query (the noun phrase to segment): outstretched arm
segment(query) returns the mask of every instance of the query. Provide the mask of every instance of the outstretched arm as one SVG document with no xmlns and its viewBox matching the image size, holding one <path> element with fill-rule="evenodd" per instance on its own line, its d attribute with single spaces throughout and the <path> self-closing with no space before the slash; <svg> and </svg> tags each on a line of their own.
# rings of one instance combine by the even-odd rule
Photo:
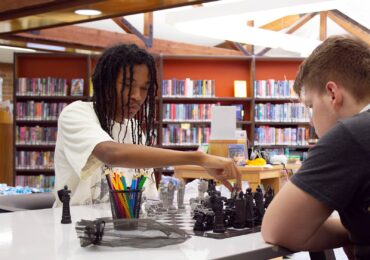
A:
<svg viewBox="0 0 370 260">
<path fill-rule="evenodd" d="M 321 250 L 325 249 L 334 248 L 350 244 L 348 232 L 343 226 L 339 219 L 328 218 L 333 211 L 307 193 L 306 193 L 289 181 L 273 200 L 269 206 L 265 214 L 262 225 L 262 235 L 265 241 L 272 244 L 280 245 L 295 251 Z"/>
<path fill-rule="evenodd" d="M 102 142 L 95 146 L 92 154 L 104 163 L 108 165 L 130 168 L 157 168 L 166 166 L 187 165 L 196 165 L 204 167 L 212 176 L 222 182 L 227 188 L 232 189 L 231 185 L 227 180 L 227 178 L 233 178 L 237 180 L 238 187 L 240 188 L 241 176 L 232 159 L 205 154 L 199 151 L 183 152 L 139 145 L 131 144 L 121 144 L 110 141 Z"/>
</svg>

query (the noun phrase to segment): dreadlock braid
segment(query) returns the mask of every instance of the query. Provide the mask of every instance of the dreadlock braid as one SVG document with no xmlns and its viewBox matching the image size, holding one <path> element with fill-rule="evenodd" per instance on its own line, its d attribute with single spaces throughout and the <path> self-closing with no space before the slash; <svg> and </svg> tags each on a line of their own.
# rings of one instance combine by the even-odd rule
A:
<svg viewBox="0 0 370 260">
<path fill-rule="evenodd" d="M 128 107 L 130 107 L 130 101 L 132 86 L 134 66 L 144 64 L 148 67 L 149 75 L 149 87 L 147 96 L 140 110 L 134 117 L 130 119 L 132 134 L 132 139 L 134 144 L 142 144 L 143 131 L 146 136 L 145 145 L 150 146 L 154 144 L 155 138 L 155 99 L 158 87 L 155 62 L 153 57 L 145 50 L 140 48 L 134 44 L 127 45 L 121 44 L 107 49 L 98 60 L 92 79 L 94 94 L 92 99 L 95 112 L 102 128 L 113 138 L 112 133 L 115 119 L 117 115 L 117 108 L 116 103 L 117 97 L 116 84 L 119 72 L 123 69 L 123 77 L 121 93 L 119 93 L 121 100 L 123 100 L 123 93 L 125 88 L 129 87 L 128 92 Z M 125 107 L 121 105 L 121 120 L 123 123 L 124 111 Z M 128 123 L 126 123 L 123 141 L 127 133 Z M 128 87 L 125 83 L 128 76 L 130 80 Z M 128 68 L 129 75 L 126 75 L 126 68 Z M 119 136 L 122 129 L 120 124 Z"/>
</svg>

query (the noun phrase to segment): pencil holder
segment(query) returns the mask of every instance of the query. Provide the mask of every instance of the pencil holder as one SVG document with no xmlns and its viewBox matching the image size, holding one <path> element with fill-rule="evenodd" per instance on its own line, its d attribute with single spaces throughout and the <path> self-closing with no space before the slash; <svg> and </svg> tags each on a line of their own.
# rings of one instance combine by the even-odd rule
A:
<svg viewBox="0 0 370 260">
<path fill-rule="evenodd" d="M 136 189 L 134 190 L 111 190 L 109 191 L 112 214 L 113 219 L 138 219 L 139 217 L 141 204 L 142 190 Z"/>
</svg>

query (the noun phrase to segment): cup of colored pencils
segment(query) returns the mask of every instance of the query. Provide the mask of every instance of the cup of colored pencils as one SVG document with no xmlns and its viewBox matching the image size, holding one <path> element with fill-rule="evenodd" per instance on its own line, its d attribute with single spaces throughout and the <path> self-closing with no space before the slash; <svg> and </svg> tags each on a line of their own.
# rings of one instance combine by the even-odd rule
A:
<svg viewBox="0 0 370 260">
<path fill-rule="evenodd" d="M 113 174 L 106 175 L 109 188 L 110 201 L 113 219 L 138 219 L 140 214 L 141 201 L 142 193 L 146 178 L 144 175 L 139 176 L 132 179 L 131 186 L 127 186 L 126 180 L 124 176 L 118 173 L 114 172 Z"/>
</svg>

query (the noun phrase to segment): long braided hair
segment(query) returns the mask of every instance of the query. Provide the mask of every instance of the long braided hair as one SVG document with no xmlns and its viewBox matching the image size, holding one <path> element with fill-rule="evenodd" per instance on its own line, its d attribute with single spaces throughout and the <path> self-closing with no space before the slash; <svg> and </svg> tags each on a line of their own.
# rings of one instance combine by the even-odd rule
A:
<svg viewBox="0 0 370 260">
<path fill-rule="evenodd" d="M 99 120 L 101 127 L 113 138 L 112 133 L 115 119 L 117 115 L 117 109 L 121 110 L 122 120 L 125 110 L 124 104 L 119 108 L 116 105 L 117 95 L 116 84 L 119 72 L 123 69 L 123 77 L 120 95 L 121 100 L 123 101 L 123 93 L 125 88 L 129 87 L 128 94 L 129 95 L 127 107 L 130 107 L 130 103 L 134 66 L 144 64 L 148 67 L 149 75 L 149 86 L 146 98 L 141 108 L 134 117 L 129 119 L 131 127 L 132 138 L 133 144 L 142 144 L 142 137 L 144 132 L 146 136 L 145 145 L 149 146 L 153 145 L 156 137 L 155 130 L 155 99 L 158 87 L 156 72 L 156 67 L 154 59 L 146 50 L 140 48 L 134 44 L 127 45 L 121 44 L 107 49 L 98 60 L 92 79 L 94 94 L 92 98 L 94 110 Z M 128 123 L 127 122 L 122 143 L 125 138 L 127 133 Z M 126 78 L 130 78 L 129 86 L 126 86 Z M 122 124 L 120 124 L 119 137 L 122 129 Z M 126 67 L 130 74 L 126 76 Z"/>
</svg>

